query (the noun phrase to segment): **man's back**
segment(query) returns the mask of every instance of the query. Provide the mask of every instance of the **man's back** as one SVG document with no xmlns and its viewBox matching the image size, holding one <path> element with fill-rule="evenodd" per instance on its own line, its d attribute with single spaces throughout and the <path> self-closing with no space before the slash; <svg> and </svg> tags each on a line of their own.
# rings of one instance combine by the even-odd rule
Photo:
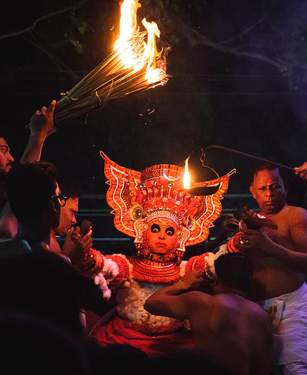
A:
<svg viewBox="0 0 307 375">
<path fill-rule="evenodd" d="M 84 297 L 84 291 L 82 283 L 74 269 L 64 259 L 59 256 L 41 248 L 32 248 L 26 240 L 15 237 L 13 239 L 0 242 L 0 307 L 21 310 L 47 317 L 55 321 L 75 333 L 82 334 L 83 330 L 79 317 L 79 313 Z"/>
<path fill-rule="evenodd" d="M 191 309 L 190 319 L 191 327 L 193 332 L 195 345 L 197 349 L 205 353 L 210 353 L 219 360 L 227 365 L 233 371 L 235 375 L 260 374 L 264 375 L 269 373 L 271 356 L 271 322 L 267 313 L 260 307 L 256 304 L 245 299 L 235 294 L 219 294 L 212 296 L 206 295 L 200 292 L 192 292 L 195 308 Z"/>
</svg>

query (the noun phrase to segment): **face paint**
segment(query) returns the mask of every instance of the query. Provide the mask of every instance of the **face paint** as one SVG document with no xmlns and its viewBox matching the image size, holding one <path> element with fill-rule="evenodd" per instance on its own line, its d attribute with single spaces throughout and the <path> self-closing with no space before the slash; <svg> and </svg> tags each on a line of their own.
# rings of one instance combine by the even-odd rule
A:
<svg viewBox="0 0 307 375">
<path fill-rule="evenodd" d="M 172 221 L 168 220 L 157 219 L 152 222 L 149 227 L 146 234 L 147 236 L 147 243 L 152 252 L 159 253 L 163 254 L 175 249 L 178 243 L 177 240 L 177 233 L 178 229 L 176 225 Z"/>
</svg>

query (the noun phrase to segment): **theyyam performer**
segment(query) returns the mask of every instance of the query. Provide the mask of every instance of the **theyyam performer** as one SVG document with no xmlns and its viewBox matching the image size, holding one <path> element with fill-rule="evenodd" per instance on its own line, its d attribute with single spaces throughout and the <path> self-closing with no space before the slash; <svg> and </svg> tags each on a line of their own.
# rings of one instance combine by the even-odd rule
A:
<svg viewBox="0 0 307 375">
<path fill-rule="evenodd" d="M 216 186 L 215 193 L 207 196 L 193 196 L 183 187 L 184 169 L 176 165 L 164 164 L 151 166 L 140 172 L 123 167 L 110 160 L 105 154 L 100 152 L 105 164 L 105 175 L 110 186 L 107 193 L 107 202 L 113 209 L 115 227 L 120 231 L 135 239 L 136 255 L 127 258 L 124 254 L 104 255 L 92 249 L 87 253 L 82 269 L 92 275 L 103 291 L 104 297 L 109 298 L 114 291 L 116 295 L 116 311 L 108 321 L 104 321 L 92 331 L 91 336 L 96 338 L 102 346 L 117 344 L 128 344 L 141 349 L 150 356 L 154 357 L 183 348 L 193 348 L 192 338 L 189 329 L 185 328 L 185 323 L 171 318 L 151 315 L 143 307 L 146 300 L 151 294 L 161 287 L 175 283 L 185 274 L 191 270 L 198 270 L 204 273 L 205 278 L 209 283 L 214 277 L 214 261 L 217 255 L 212 253 L 207 253 L 190 258 L 187 262 L 181 260 L 187 246 L 203 242 L 209 236 L 209 228 L 220 215 L 222 209 L 220 200 L 228 187 L 229 178 L 233 171 L 215 180 L 198 183 L 198 186 Z"/>
</svg>

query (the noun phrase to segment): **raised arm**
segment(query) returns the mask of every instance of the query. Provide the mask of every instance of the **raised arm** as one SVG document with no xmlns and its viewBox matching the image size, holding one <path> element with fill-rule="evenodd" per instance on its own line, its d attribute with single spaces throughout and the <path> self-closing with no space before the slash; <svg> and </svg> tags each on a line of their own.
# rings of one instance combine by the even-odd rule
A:
<svg viewBox="0 0 307 375">
<path fill-rule="evenodd" d="M 49 108 L 43 107 L 32 116 L 29 126 L 31 132 L 28 141 L 26 148 L 20 161 L 22 163 L 40 161 L 43 146 L 45 141 L 48 136 L 56 131 L 53 121 L 53 116 L 56 102 L 54 99 L 50 104 Z M 17 220 L 15 216 L 12 212 L 8 201 L 1 212 L 0 221 L 0 238 L 11 238 L 15 236 L 17 232 Z"/>
<path fill-rule="evenodd" d="M 41 156 L 42 149 L 45 141 L 47 137 L 56 131 L 53 121 L 54 111 L 56 102 L 54 99 L 50 104 L 48 109 L 44 106 L 34 114 L 31 118 L 29 126 L 31 132 L 29 138 L 26 148 L 21 159 L 21 163 L 30 162 L 35 162 L 40 160 Z"/>
<path fill-rule="evenodd" d="M 149 297 L 145 303 L 144 308 L 150 313 L 156 315 L 166 316 L 178 319 L 186 319 L 189 315 L 189 309 L 193 307 L 193 302 L 199 293 L 206 295 L 201 292 L 189 292 L 198 288 L 199 288 L 203 280 L 202 274 L 197 271 L 191 271 L 176 283 L 170 286 L 162 288 Z"/>
</svg>

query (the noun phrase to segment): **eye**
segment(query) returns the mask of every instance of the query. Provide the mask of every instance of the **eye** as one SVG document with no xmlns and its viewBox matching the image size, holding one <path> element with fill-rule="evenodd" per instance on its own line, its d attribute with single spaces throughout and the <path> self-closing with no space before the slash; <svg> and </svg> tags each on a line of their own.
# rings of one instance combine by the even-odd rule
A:
<svg viewBox="0 0 307 375">
<path fill-rule="evenodd" d="M 151 231 L 152 233 L 156 233 L 160 232 L 160 226 L 157 224 L 153 224 L 151 227 Z"/>
<path fill-rule="evenodd" d="M 166 232 L 167 235 L 172 236 L 173 236 L 175 231 L 173 227 L 168 227 L 165 232 Z"/>
</svg>

